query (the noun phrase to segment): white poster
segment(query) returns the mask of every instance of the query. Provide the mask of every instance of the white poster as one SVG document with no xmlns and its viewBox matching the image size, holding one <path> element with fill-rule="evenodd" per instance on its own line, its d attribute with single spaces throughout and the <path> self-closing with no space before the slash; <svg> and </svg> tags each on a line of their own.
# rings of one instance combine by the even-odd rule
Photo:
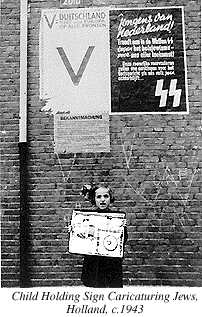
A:
<svg viewBox="0 0 202 317">
<path fill-rule="evenodd" d="M 78 211 L 74 210 L 72 216 L 71 224 L 72 226 L 72 230 L 70 233 L 69 252 L 72 253 L 84 254 L 99 255 L 114 257 L 123 257 L 123 244 L 124 234 L 125 214 L 117 213 L 99 213 L 91 211 Z"/>
<path fill-rule="evenodd" d="M 83 115 L 72 115 L 63 113 L 63 114 L 58 113 L 54 115 L 54 129 L 55 153 L 79 153 L 90 152 L 94 153 L 105 152 L 110 152 L 109 122 L 109 113 L 104 113 Z"/>
<path fill-rule="evenodd" d="M 109 38 L 109 11 L 103 8 L 84 8 L 82 9 L 51 9 L 42 11 L 40 29 L 40 98 L 46 100 L 46 106 L 41 110 L 47 110 L 51 109 L 52 113 L 60 111 L 86 114 L 94 112 L 110 111 L 110 61 Z"/>
</svg>

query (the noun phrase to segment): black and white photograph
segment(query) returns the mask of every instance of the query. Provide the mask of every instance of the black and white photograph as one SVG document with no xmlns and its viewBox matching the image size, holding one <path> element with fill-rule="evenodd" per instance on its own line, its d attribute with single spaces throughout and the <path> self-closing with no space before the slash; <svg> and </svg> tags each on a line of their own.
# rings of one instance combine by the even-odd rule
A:
<svg viewBox="0 0 202 317">
<path fill-rule="evenodd" d="M 201 96 L 201 2 L 196 0 L 1 0 L 1 200 L 1 286 L 0 291 L 1 311 L 8 316 L 25 317 L 45 314 L 50 317 L 77 316 L 139 316 L 144 317 L 201 316 L 202 298 L 202 119 Z"/>
</svg>

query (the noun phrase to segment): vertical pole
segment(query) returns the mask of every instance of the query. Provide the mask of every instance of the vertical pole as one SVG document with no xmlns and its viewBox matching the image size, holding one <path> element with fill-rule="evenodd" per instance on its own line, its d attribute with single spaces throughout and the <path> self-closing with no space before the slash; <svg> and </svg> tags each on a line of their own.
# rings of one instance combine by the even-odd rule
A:
<svg viewBox="0 0 202 317">
<path fill-rule="evenodd" d="M 30 285 L 29 274 L 29 267 L 28 263 L 29 255 L 29 218 L 27 186 L 28 184 L 28 155 L 27 132 L 27 0 L 21 0 L 20 15 L 20 107 L 19 130 L 19 150 L 20 172 L 20 287 L 27 287 Z"/>
<path fill-rule="evenodd" d="M 21 0 L 20 17 L 20 111 L 19 120 L 20 118 L 19 127 L 19 141 L 22 142 L 27 142 L 27 0 Z"/>
<path fill-rule="evenodd" d="M 27 192 L 28 174 L 28 170 L 27 166 L 28 162 L 28 150 L 26 142 L 20 142 L 19 145 L 20 167 L 20 287 L 28 287 L 30 283 L 29 278 L 29 263 L 28 265 L 29 257 L 29 247 L 30 241 L 29 224 L 29 220 L 28 197 Z"/>
</svg>

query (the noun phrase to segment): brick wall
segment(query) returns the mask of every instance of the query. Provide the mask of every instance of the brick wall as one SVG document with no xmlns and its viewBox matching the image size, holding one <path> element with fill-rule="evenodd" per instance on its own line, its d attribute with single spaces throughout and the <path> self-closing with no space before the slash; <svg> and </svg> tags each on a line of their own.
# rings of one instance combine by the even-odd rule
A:
<svg viewBox="0 0 202 317">
<path fill-rule="evenodd" d="M 19 156 L 18 152 L 19 118 L 19 93 L 20 85 L 19 74 L 20 36 L 19 38 L 20 31 L 19 20 L 20 22 L 19 12 L 20 8 L 19 1 L 5 1 L 1 3 L 2 15 L 1 43 L 2 47 L 1 72 L 1 187 L 2 191 L 1 198 L 1 210 L 2 214 L 1 233 L 1 239 L 2 243 L 1 248 L 2 282 L 2 286 L 15 286 L 19 285 Z"/>
<path fill-rule="evenodd" d="M 39 1 L 30 0 L 28 14 L 28 110 L 29 186 L 28 190 L 30 230 L 30 249 L 29 264 L 31 281 L 29 286 L 62 286 L 81 285 L 80 278 L 83 256 L 68 253 L 68 235 L 64 223 L 64 216 L 70 213 L 70 209 L 80 203 L 83 208 L 89 206 L 79 194 L 82 184 L 103 180 L 109 182 L 115 191 L 115 199 L 114 208 L 125 211 L 127 215 L 129 238 L 126 246 L 124 264 L 124 285 L 160 285 L 183 286 L 202 286 L 201 264 L 201 200 L 202 196 L 201 175 L 201 110 L 199 102 L 200 92 L 200 1 L 117 1 L 85 1 L 86 6 L 97 5 L 112 5 L 119 7 L 184 6 L 185 16 L 185 31 L 188 80 L 188 90 L 190 113 L 186 115 L 172 114 L 160 115 L 110 115 L 110 131 L 111 153 L 79 154 L 54 154 L 53 145 L 53 116 L 41 110 L 45 103 L 39 100 L 39 22 L 42 8 L 59 8 L 59 1 Z M 19 157 L 18 153 L 19 77 L 19 8 L 19 1 L 6 1 L 2 2 L 3 20 L 2 40 L 3 44 L 2 101 L 3 116 L 2 141 L 2 269 L 2 287 L 12 287 L 19 286 Z"/>
</svg>

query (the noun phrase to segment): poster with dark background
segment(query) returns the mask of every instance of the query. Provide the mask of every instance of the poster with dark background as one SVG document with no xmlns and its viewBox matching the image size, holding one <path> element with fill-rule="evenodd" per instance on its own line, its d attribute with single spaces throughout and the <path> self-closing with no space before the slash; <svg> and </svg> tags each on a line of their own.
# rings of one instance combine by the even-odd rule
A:
<svg viewBox="0 0 202 317">
<path fill-rule="evenodd" d="M 155 112 L 160 113 L 176 112 L 183 113 L 188 113 L 187 91 L 185 54 L 184 47 L 183 14 L 182 7 L 171 7 L 167 8 L 126 9 L 120 9 L 110 10 L 110 57 L 111 79 L 111 113 L 151 113 Z"/>
</svg>

